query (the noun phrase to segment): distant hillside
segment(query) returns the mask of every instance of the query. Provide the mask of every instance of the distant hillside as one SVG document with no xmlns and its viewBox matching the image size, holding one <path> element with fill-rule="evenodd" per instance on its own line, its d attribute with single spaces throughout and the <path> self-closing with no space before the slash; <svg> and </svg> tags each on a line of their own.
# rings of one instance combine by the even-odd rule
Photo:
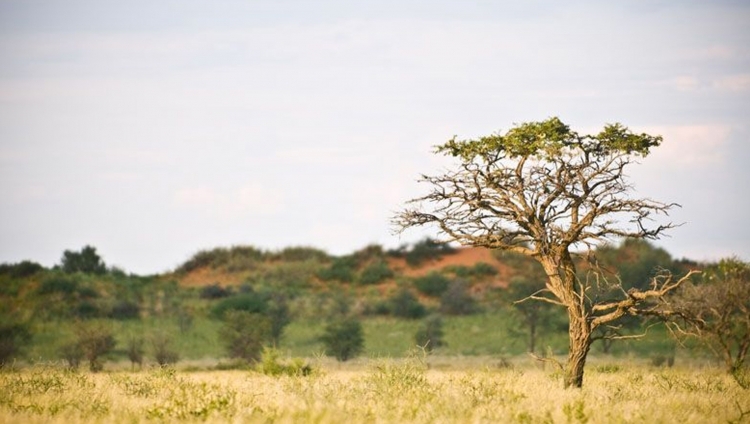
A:
<svg viewBox="0 0 750 424">
<path fill-rule="evenodd" d="M 488 288 L 506 286 L 513 272 L 490 249 L 470 247 L 453 248 L 426 240 L 409 249 L 405 247 L 399 251 L 385 251 L 379 246 L 369 246 L 350 255 L 335 257 L 313 248 L 301 247 L 288 248 L 279 252 L 264 252 L 248 247 L 220 248 L 199 253 L 165 277 L 177 281 L 182 287 L 203 287 L 213 285 L 227 286 L 254 285 L 271 280 L 285 279 L 285 275 L 298 280 L 295 285 L 324 289 L 332 282 L 386 288 L 401 280 L 423 277 L 431 273 L 451 273 L 469 276 L 472 268 L 480 264 L 492 270 L 490 278 L 472 279 L 474 283 L 481 283 L 481 287 L 473 284 L 473 291 L 481 292 Z M 374 269 L 382 273 L 382 278 L 372 277 L 367 281 L 366 275 L 371 275 Z"/>
</svg>

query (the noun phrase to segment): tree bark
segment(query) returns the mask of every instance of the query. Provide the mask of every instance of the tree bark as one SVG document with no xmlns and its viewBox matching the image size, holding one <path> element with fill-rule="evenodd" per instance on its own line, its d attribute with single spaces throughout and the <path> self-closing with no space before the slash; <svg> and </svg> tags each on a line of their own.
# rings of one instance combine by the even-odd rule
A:
<svg viewBox="0 0 750 424">
<path fill-rule="evenodd" d="M 590 324 L 587 321 L 576 308 L 569 308 L 569 351 L 567 364 L 565 368 L 564 383 L 564 388 L 581 388 L 583 383 L 584 370 L 585 362 L 591 346 L 592 341 Z"/>
</svg>

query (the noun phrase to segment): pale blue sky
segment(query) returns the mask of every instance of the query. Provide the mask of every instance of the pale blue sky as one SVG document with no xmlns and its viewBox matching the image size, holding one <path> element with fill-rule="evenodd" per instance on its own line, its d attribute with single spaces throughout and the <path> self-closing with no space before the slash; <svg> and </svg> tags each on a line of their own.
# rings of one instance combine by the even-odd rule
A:
<svg viewBox="0 0 750 424">
<path fill-rule="evenodd" d="M 31 259 L 49 266 L 58 262 L 63 250 L 94 244 L 107 262 L 141 274 L 171 269 L 200 249 L 246 243 L 271 250 L 291 245 L 314 245 L 335 254 L 345 254 L 375 242 L 391 248 L 435 232 L 410 232 L 400 237 L 392 235 L 388 220 L 404 201 L 427 190 L 414 182 L 420 173 L 435 173 L 450 163 L 431 154 L 431 147 L 456 135 L 463 139 L 507 129 L 514 123 L 558 116 L 578 131 L 595 131 L 606 123 L 620 121 L 634 130 L 662 134 L 666 142 L 631 172 L 637 194 L 684 205 L 671 218 L 685 224 L 657 243 L 675 256 L 708 261 L 733 254 L 750 261 L 750 226 L 747 222 L 750 148 L 750 5 L 740 1 L 489 2 L 451 1 L 312 2 L 292 1 L 0 1 L 0 263 Z"/>
</svg>

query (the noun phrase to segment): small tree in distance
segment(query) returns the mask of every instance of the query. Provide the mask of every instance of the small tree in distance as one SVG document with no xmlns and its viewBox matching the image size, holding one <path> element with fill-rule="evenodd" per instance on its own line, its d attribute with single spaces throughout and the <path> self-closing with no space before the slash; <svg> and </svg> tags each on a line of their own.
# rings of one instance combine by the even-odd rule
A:
<svg viewBox="0 0 750 424">
<path fill-rule="evenodd" d="M 438 176 L 423 176 L 422 181 L 433 187 L 429 193 L 410 202 L 413 206 L 396 215 L 393 223 L 399 230 L 426 225 L 436 225 L 447 240 L 462 244 L 509 251 L 533 258 L 541 264 L 546 276 L 545 289 L 528 297 L 561 306 L 567 311 L 569 325 L 569 349 L 564 378 L 564 387 L 582 387 L 584 368 L 596 328 L 615 322 L 625 315 L 640 315 L 652 309 L 654 301 L 682 284 L 688 276 L 676 280 L 665 274 L 653 278 L 647 289 L 633 288 L 615 298 L 617 282 L 607 281 L 593 265 L 591 278 L 578 278 L 576 256 L 581 256 L 592 265 L 596 264 L 593 249 L 599 243 L 618 237 L 655 239 L 673 224 L 651 225 L 653 216 L 667 213 L 675 204 L 632 198 L 624 170 L 638 157 L 644 157 L 662 141 L 661 137 L 634 133 L 619 124 L 607 125 L 596 135 L 579 135 L 556 117 L 545 121 L 525 123 L 516 126 L 504 134 L 496 134 L 473 140 L 459 141 L 454 138 L 436 148 L 436 152 L 456 158 L 458 163 L 455 169 Z"/>
<path fill-rule="evenodd" d="M 96 251 L 97 248 L 87 245 L 78 252 L 67 250 L 64 251 L 61 263 L 62 270 L 67 273 L 73 273 L 77 272 L 95 274 L 104 274 L 106 271 L 106 265 Z"/>
<path fill-rule="evenodd" d="M 342 317 L 332 320 L 326 327 L 324 333 L 321 337 L 321 340 L 325 346 L 327 352 L 331 354 L 338 360 L 343 362 L 355 357 L 363 350 L 364 344 L 364 339 L 362 326 L 359 320 L 351 317 Z"/>
<path fill-rule="evenodd" d="M 243 310 L 230 310 L 224 314 L 224 325 L 220 330 L 219 335 L 220 339 L 225 345 L 229 356 L 233 358 L 239 358 L 249 362 L 257 361 L 263 346 L 269 343 L 272 337 L 272 333 L 271 320 L 263 315 Z"/>
<path fill-rule="evenodd" d="M 750 351 L 750 264 L 733 258 L 726 259 L 704 271 L 701 281 L 685 285 L 672 296 L 665 299 L 661 315 L 671 318 L 670 326 L 679 338 L 692 336 L 703 343 L 724 361 L 727 371 L 734 374 L 742 368 Z"/>
</svg>

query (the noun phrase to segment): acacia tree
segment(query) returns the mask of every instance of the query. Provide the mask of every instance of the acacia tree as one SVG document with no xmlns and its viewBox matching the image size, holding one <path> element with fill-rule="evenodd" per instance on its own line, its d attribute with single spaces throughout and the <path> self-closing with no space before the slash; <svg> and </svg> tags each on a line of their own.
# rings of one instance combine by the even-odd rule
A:
<svg viewBox="0 0 750 424">
<path fill-rule="evenodd" d="M 473 140 L 458 141 L 454 138 L 436 148 L 436 152 L 459 159 L 457 168 L 436 176 L 423 175 L 421 181 L 433 187 L 428 194 L 410 201 L 411 206 L 396 215 L 394 225 L 401 231 L 415 226 L 436 225 L 444 237 L 461 244 L 509 251 L 532 257 L 542 265 L 546 275 L 545 289 L 528 297 L 555 304 L 566 309 L 569 321 L 569 350 L 564 379 L 564 387 L 582 387 L 586 357 L 593 341 L 592 332 L 627 315 L 637 315 L 653 308 L 653 301 L 680 285 L 688 276 L 676 280 L 670 275 L 661 275 L 653 279 L 649 288 L 613 291 L 610 282 L 597 274 L 590 278 L 577 278 L 576 252 L 592 259 L 595 244 L 617 237 L 654 239 L 674 225 L 653 223 L 653 216 L 667 213 L 674 205 L 646 199 L 634 199 L 623 171 L 639 157 L 644 157 L 662 141 L 662 137 L 633 133 L 621 124 L 607 125 L 596 135 L 579 135 L 556 117 L 545 121 L 520 124 L 503 134 L 496 134 Z M 612 293 L 620 293 L 620 298 L 612 298 Z"/>
</svg>

